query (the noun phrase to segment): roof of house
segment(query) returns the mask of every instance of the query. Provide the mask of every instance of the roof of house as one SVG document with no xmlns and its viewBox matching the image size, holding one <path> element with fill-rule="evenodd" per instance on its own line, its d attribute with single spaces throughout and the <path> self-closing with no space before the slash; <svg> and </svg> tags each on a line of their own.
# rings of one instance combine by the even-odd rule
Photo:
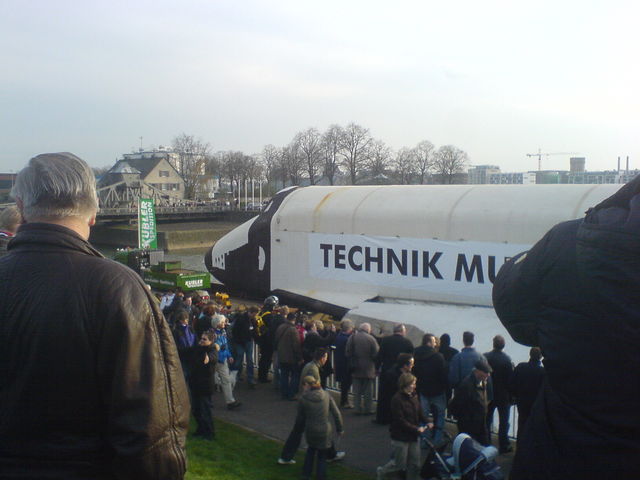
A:
<svg viewBox="0 0 640 480">
<path fill-rule="evenodd" d="M 154 158 L 142 158 L 134 159 L 128 158 L 125 160 L 120 160 L 110 169 L 108 173 L 140 173 L 140 178 L 144 180 L 148 175 L 162 160 L 166 160 L 166 155 L 159 155 Z M 170 167 L 172 169 L 178 173 L 168 160 L 167 163 Z"/>
<path fill-rule="evenodd" d="M 129 162 L 124 160 L 120 160 L 106 173 L 114 174 L 118 173 L 125 174 L 141 174 L 141 171 L 131 166 Z"/>
</svg>

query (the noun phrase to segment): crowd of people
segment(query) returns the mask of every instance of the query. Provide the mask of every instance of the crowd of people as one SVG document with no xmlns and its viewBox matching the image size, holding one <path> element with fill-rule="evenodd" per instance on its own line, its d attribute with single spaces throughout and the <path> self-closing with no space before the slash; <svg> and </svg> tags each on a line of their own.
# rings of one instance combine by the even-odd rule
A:
<svg viewBox="0 0 640 480">
<path fill-rule="evenodd" d="M 392 445 L 392 459 L 379 469 L 378 478 L 397 470 L 407 471 L 407 478 L 419 478 L 420 448 L 441 447 L 449 439 L 444 434 L 446 418 L 455 419 L 459 430 L 483 445 L 490 445 L 494 413 L 498 412 L 498 444 L 501 455 L 512 451 L 509 434 L 512 405 L 517 405 L 519 430 L 523 427 L 544 376 L 540 348 L 531 348 L 531 361 L 514 366 L 505 351 L 505 339 L 499 335 L 493 337 L 493 350 L 482 354 L 474 348 L 474 333 L 464 331 L 461 351 L 452 348 L 450 335 L 424 334 L 420 345 L 414 346 L 403 324 L 394 325 L 390 335 L 373 335 L 371 324 L 364 322 L 356 327 L 349 318 L 337 323 L 313 319 L 307 314 L 280 304 L 276 296 L 267 297 L 261 308 L 255 305 L 234 310 L 220 303 L 189 293 L 168 291 L 160 299 L 160 306 L 173 332 L 186 381 L 190 388 L 197 427 L 196 435 L 206 439 L 214 438 L 212 395 L 216 386 L 223 394 L 228 410 L 242 406 L 233 393 L 237 381 L 245 380 L 251 390 L 258 383 L 273 383 L 283 401 L 298 401 L 298 416 L 277 462 L 284 465 L 295 463 L 294 457 L 305 433 L 310 450 L 305 461 L 304 476 L 309 478 L 315 458 L 317 478 L 326 478 L 326 463 L 344 458 L 345 452 L 336 450 L 334 440 L 330 434 L 332 422 L 340 435 L 344 431 L 341 411 L 352 410 L 354 415 L 370 415 L 374 424 L 389 425 Z M 329 396 L 322 394 L 332 373 L 340 391 L 338 404 Z M 320 440 L 319 430 L 327 434 Z M 377 403 L 374 392 L 377 378 Z"/>
<path fill-rule="evenodd" d="M 86 162 L 69 152 L 38 154 L 17 176 L 12 191 L 17 210 L 6 209 L 0 219 L 0 436 L 0 468 L 3 478 L 54 478 L 77 479 L 146 478 L 182 479 L 186 471 L 185 444 L 191 404 L 201 438 L 213 439 L 212 394 L 219 386 L 229 410 L 241 407 L 233 392 L 245 366 L 248 385 L 273 381 L 284 401 L 297 400 L 297 418 L 278 463 L 290 464 L 304 434 L 308 445 L 303 477 L 326 478 L 326 461 L 342 459 L 346 453 L 337 451 L 334 433 L 344 434 L 342 411 L 352 409 L 355 415 L 375 415 L 376 423 L 388 423 L 392 442 L 392 458 L 378 469 L 378 478 L 402 470 L 409 479 L 418 478 L 418 446 L 441 443 L 445 415 L 457 418 L 458 429 L 482 444 L 488 443 L 493 414 L 498 411 L 498 445 L 504 454 L 512 448 L 507 434 L 510 408 L 514 401 L 519 413 L 518 444 L 511 474 L 512 480 L 584 478 L 638 478 L 637 454 L 640 450 L 638 324 L 640 317 L 638 254 L 640 250 L 640 176 L 586 212 L 585 217 L 557 224 L 532 248 L 507 260 L 493 281 L 493 306 L 514 341 L 531 346 L 529 361 L 513 368 L 501 336 L 493 338 L 493 351 L 482 354 L 474 349 L 474 335 L 466 331 L 460 353 L 454 350 L 448 335 L 425 334 L 415 350 L 401 324 L 383 338 L 373 335 L 371 325 L 343 320 L 338 330 L 279 305 L 276 297 L 269 297 L 262 307 L 230 312 L 227 306 L 182 292 L 169 292 L 158 300 L 135 272 L 102 256 L 88 241 L 99 208 L 94 175 Z M 341 387 L 339 407 L 324 388 L 333 371 Z M 373 403 L 375 379 L 380 378 L 377 410 Z M 258 346 L 256 381 L 254 345 Z"/>
</svg>

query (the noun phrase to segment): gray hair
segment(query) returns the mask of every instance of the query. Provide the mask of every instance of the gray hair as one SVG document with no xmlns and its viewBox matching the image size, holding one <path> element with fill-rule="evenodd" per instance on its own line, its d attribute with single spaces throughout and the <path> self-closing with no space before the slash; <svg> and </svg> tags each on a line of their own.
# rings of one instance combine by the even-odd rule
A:
<svg viewBox="0 0 640 480">
<path fill-rule="evenodd" d="M 371 331 L 371 326 L 370 324 L 365 322 L 359 325 L 358 330 L 363 332 L 370 333 Z"/>
<path fill-rule="evenodd" d="M 11 195 L 22 202 L 22 213 L 26 221 L 41 218 L 91 217 L 97 212 L 98 206 L 95 177 L 91 169 L 82 159 L 68 152 L 41 154 L 31 159 L 26 167 L 18 173 Z"/>
<path fill-rule="evenodd" d="M 226 322 L 227 318 L 224 315 L 220 314 L 215 314 L 212 318 L 212 328 L 217 329 L 218 329 L 223 322 Z"/>
<path fill-rule="evenodd" d="M 340 327 L 343 332 L 346 332 L 353 329 L 354 325 L 352 320 L 348 319 L 343 319 L 340 324 Z"/>
</svg>

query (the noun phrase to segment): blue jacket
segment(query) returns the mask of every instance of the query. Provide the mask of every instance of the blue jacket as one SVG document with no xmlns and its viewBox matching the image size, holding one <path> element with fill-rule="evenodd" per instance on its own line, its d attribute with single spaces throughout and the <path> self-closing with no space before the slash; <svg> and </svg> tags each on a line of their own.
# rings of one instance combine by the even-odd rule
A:
<svg viewBox="0 0 640 480">
<path fill-rule="evenodd" d="M 219 345 L 220 347 L 218 354 L 218 363 L 226 363 L 227 359 L 233 356 L 231 351 L 226 332 L 224 329 L 216 329 L 215 332 L 217 338 L 216 339 L 215 343 Z"/>
<path fill-rule="evenodd" d="M 473 369 L 476 362 L 484 357 L 481 353 L 477 352 L 474 347 L 464 347 L 461 351 L 452 358 L 449 368 L 449 384 L 454 388 L 466 377 L 470 374 Z"/>
</svg>

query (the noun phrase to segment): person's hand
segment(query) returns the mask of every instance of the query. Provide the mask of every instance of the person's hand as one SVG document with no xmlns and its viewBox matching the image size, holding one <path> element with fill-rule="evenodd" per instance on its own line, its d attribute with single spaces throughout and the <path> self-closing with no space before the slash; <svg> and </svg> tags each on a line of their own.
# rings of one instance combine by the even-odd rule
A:
<svg viewBox="0 0 640 480">
<path fill-rule="evenodd" d="M 427 424 L 427 428 L 429 429 L 433 429 L 434 427 L 434 423 L 430 422 L 428 423 Z"/>
<path fill-rule="evenodd" d="M 427 428 L 426 426 L 419 426 L 421 427 L 417 427 L 419 428 L 417 429 L 419 433 L 423 433 Z"/>
<path fill-rule="evenodd" d="M 209 363 L 210 361 L 209 355 L 205 353 L 204 362 L 205 365 Z"/>
</svg>

